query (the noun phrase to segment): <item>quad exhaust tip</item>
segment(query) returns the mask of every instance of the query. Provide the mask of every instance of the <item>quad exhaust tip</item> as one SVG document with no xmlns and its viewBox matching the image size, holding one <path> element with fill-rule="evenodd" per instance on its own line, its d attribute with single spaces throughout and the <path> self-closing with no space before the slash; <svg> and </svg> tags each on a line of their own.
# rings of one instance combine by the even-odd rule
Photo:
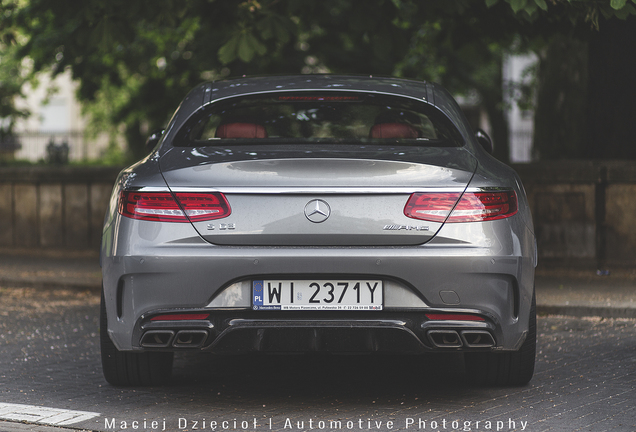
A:
<svg viewBox="0 0 636 432">
<path fill-rule="evenodd" d="M 461 339 L 457 331 L 451 330 L 430 330 L 428 333 L 429 338 L 433 344 L 437 347 L 442 348 L 460 348 L 463 344 Z"/>
<path fill-rule="evenodd" d="M 434 346 L 440 348 L 460 348 L 464 346 L 468 348 L 490 348 L 495 346 L 495 342 L 493 337 L 488 331 L 482 330 L 464 330 L 460 332 L 453 330 L 429 330 L 427 334 Z"/>
<path fill-rule="evenodd" d="M 174 336 L 174 332 L 170 330 L 150 330 L 143 334 L 140 345 L 146 348 L 161 348 L 168 347 L 172 341 Z"/>
<path fill-rule="evenodd" d="M 205 342 L 209 333 L 205 330 L 180 330 L 176 335 L 172 344 L 173 347 L 180 348 L 198 348 L 202 346 Z"/>
<path fill-rule="evenodd" d="M 487 348 L 495 346 L 495 341 L 490 332 L 481 330 L 463 330 L 461 334 L 462 339 L 467 347 L 474 348 Z"/>
<path fill-rule="evenodd" d="M 205 330 L 181 330 L 176 333 L 171 330 L 148 330 L 142 337 L 140 345 L 145 348 L 166 348 L 170 347 L 181 348 L 200 348 L 206 342 L 209 333 Z"/>
</svg>

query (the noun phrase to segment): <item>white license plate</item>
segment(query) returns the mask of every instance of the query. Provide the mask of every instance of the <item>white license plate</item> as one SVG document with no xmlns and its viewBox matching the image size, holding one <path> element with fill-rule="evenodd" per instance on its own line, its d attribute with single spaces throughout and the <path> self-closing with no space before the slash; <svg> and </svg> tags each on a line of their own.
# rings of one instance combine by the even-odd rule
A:
<svg viewBox="0 0 636 432">
<path fill-rule="evenodd" d="M 382 310 L 383 304 L 383 285 L 381 280 L 292 280 L 254 280 L 252 286 L 253 310 Z"/>
</svg>

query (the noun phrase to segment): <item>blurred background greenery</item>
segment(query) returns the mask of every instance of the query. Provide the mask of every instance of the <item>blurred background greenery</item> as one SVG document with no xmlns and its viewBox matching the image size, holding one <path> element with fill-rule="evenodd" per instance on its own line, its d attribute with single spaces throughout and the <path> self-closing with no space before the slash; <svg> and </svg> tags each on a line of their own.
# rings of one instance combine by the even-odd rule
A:
<svg viewBox="0 0 636 432">
<path fill-rule="evenodd" d="M 359 74 L 403 77 L 439 82 L 455 94 L 475 100 L 485 115 L 498 159 L 510 162 L 510 125 L 506 114 L 512 103 L 534 115 L 532 159 L 615 159 L 636 158 L 636 103 L 636 0 L 227 0 L 0 0 L 0 151 L 11 152 L 16 128 L 30 113 L 16 101 L 24 97 L 25 87 L 36 88 L 41 79 L 70 73 L 87 122 L 83 132 L 89 137 L 106 136 L 107 143 L 98 158 L 83 157 L 83 163 L 122 165 L 143 156 L 146 136 L 153 130 L 163 128 L 186 93 L 201 81 L 248 75 L 314 73 Z M 537 60 L 526 71 L 522 84 L 506 80 L 504 69 L 506 56 L 532 53 Z M 4 163 L 21 164 L 6 157 Z"/>
</svg>

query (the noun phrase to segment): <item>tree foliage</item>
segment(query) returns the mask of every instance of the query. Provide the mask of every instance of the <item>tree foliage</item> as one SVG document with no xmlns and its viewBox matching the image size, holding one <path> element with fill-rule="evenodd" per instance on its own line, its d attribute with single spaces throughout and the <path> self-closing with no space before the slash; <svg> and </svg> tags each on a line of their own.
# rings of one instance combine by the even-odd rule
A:
<svg viewBox="0 0 636 432">
<path fill-rule="evenodd" d="M 33 62 L 32 72 L 57 74 L 68 68 L 79 85 L 78 94 L 95 121 L 94 126 L 116 128 L 124 124 L 130 148 L 141 155 L 144 131 L 161 127 L 187 91 L 200 81 L 242 75 L 324 72 L 392 75 L 440 81 L 454 91 L 477 90 L 495 127 L 495 141 L 507 141 L 501 78 L 501 60 L 503 52 L 521 41 L 524 47 L 545 43 L 546 35 L 566 31 L 588 32 L 606 17 L 624 17 L 636 13 L 635 0 L 446 0 L 437 2 L 410 0 L 243 0 L 0 0 L 0 37 L 13 46 L 15 58 L 30 57 Z M 11 104 L 3 99 L 3 107 Z"/>
<path fill-rule="evenodd" d="M 518 0 L 485 0 L 488 7 L 492 7 L 502 1 L 508 4 L 515 14 L 521 18 L 533 22 L 543 18 L 545 13 L 553 13 L 553 9 L 560 8 L 567 11 L 567 20 L 574 24 L 578 21 L 584 21 L 590 23 L 593 27 L 598 29 L 600 18 L 609 19 L 613 17 L 624 19 L 631 15 L 636 15 L 636 8 L 632 3 L 636 4 L 635 0 Z M 559 21 L 564 17 L 558 17 Z"/>
<path fill-rule="evenodd" d="M 22 88 L 26 81 L 26 76 L 22 62 L 14 56 L 15 47 L 0 41 L 0 159 L 3 152 L 11 152 L 18 148 L 18 144 L 13 135 L 13 129 L 17 119 L 28 117 L 29 111 L 22 109 L 18 109 L 15 105 L 15 99 L 22 95 Z"/>
</svg>

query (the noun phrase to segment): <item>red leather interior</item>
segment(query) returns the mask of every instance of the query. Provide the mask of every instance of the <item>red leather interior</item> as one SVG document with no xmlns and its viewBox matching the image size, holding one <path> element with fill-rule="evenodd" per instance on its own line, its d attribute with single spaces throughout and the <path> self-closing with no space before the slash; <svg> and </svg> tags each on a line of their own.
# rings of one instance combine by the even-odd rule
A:
<svg viewBox="0 0 636 432">
<path fill-rule="evenodd" d="M 403 123 L 381 123 L 374 125 L 371 129 L 370 134 L 370 138 L 417 138 L 419 134 L 417 130 L 413 126 Z"/>
<path fill-rule="evenodd" d="M 267 138 L 267 133 L 264 127 L 261 125 L 250 123 L 227 123 L 218 126 L 214 135 L 218 138 Z"/>
</svg>

